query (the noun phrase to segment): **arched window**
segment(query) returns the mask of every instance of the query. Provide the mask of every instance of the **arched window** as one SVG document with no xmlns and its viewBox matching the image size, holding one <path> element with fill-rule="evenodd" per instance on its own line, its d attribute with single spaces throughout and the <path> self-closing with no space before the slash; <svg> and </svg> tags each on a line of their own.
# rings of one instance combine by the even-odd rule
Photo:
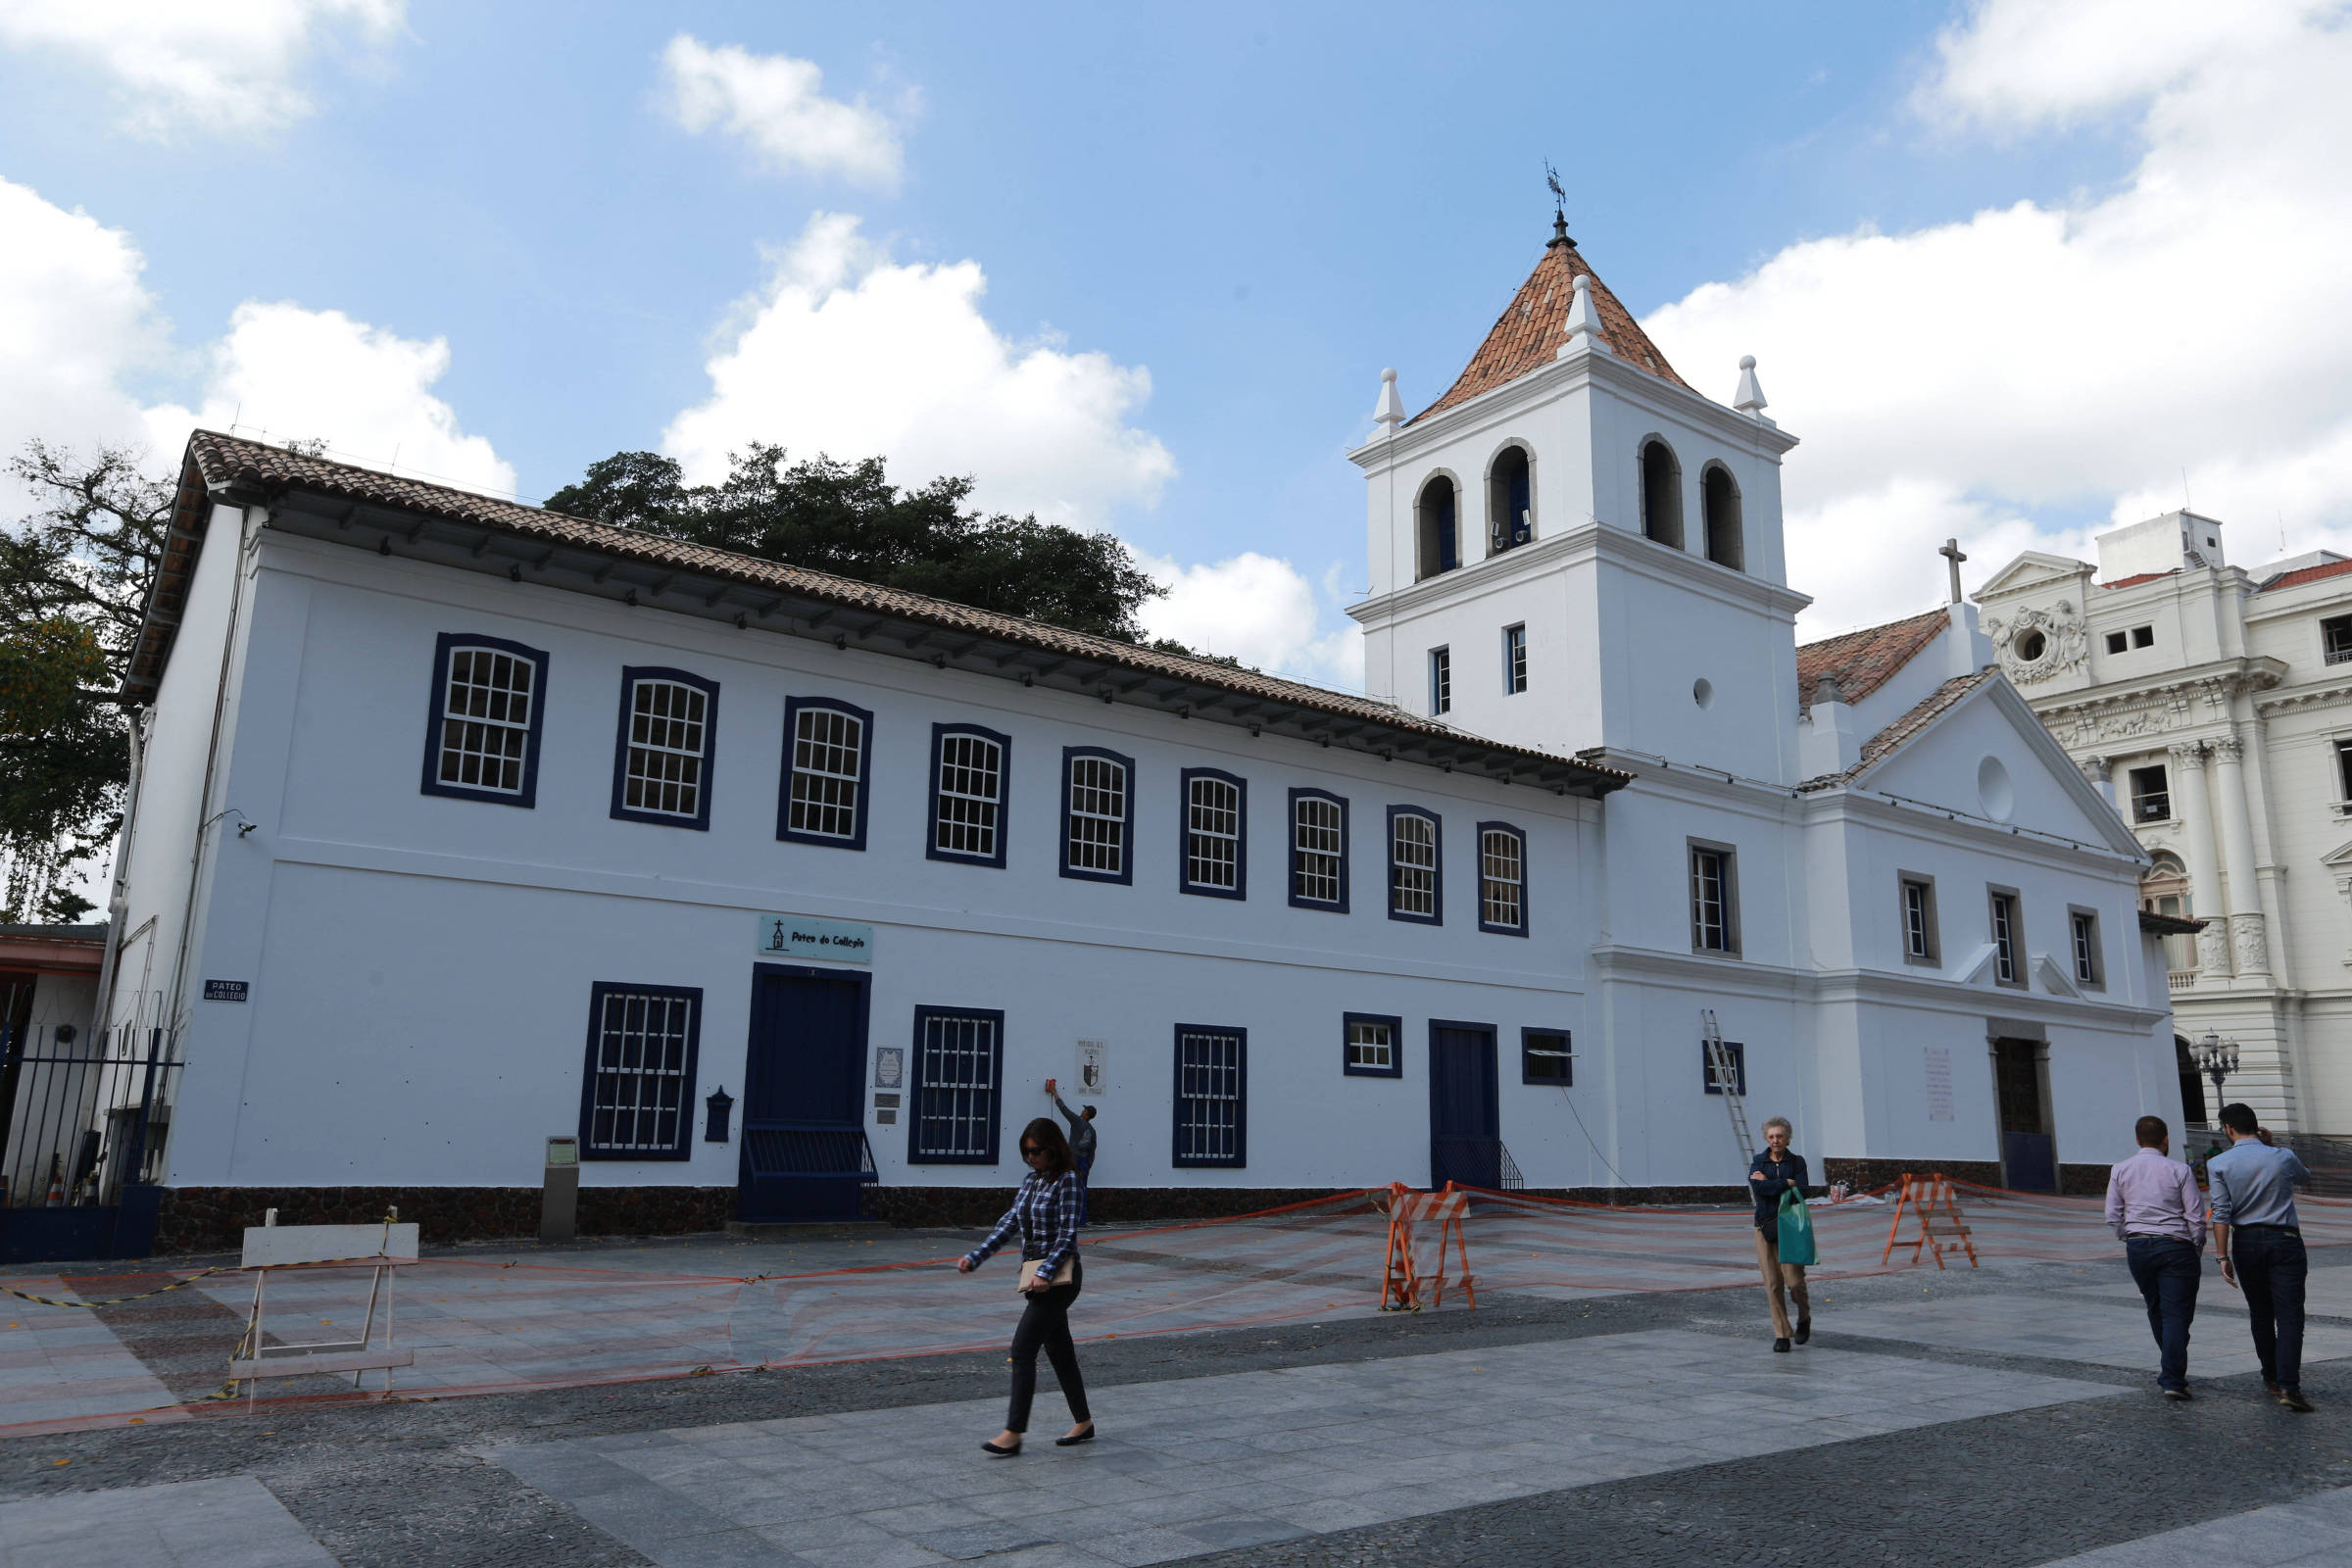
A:
<svg viewBox="0 0 2352 1568">
<path fill-rule="evenodd" d="M 1680 466 L 1670 448 L 1661 440 L 1653 438 L 1644 443 L 1641 451 L 1642 531 L 1647 538 L 1680 550 L 1683 546 Z"/>
<path fill-rule="evenodd" d="M 1740 493 L 1730 471 L 1719 464 L 1711 464 L 1702 471 L 1702 510 L 1705 537 L 1705 553 L 1709 561 L 1736 569 L 1743 569 L 1743 541 Z"/>
<path fill-rule="evenodd" d="M 1497 455 L 1490 470 L 1488 481 L 1489 554 L 1493 556 L 1534 540 L 1531 470 L 1526 448 L 1515 444 L 1506 447 Z"/>
<path fill-rule="evenodd" d="M 2140 907 L 2149 911 L 2179 918 L 2193 918 L 2190 883 L 2181 860 L 2166 850 L 2155 854 L 2153 865 L 2141 879 L 2139 891 Z M 2169 972 L 2180 975 L 2191 974 L 2199 967 L 2195 936 L 2186 934 L 2167 934 L 2163 939 Z"/>
<path fill-rule="evenodd" d="M 1459 564 L 1456 487 L 1448 476 L 1436 475 L 1425 484 L 1416 503 L 1417 580 L 1454 569 Z"/>
</svg>

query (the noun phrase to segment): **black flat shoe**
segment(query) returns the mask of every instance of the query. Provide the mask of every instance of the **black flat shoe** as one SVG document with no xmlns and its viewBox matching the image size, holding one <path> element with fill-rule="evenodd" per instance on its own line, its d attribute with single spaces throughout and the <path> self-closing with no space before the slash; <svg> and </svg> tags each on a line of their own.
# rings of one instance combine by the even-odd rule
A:
<svg viewBox="0 0 2352 1568">
<path fill-rule="evenodd" d="M 984 1441 L 980 1446 L 983 1451 L 993 1457 L 1001 1457 L 1017 1456 L 1022 1450 L 1022 1445 L 1016 1444 L 1009 1447 L 1000 1446 L 991 1442 Z"/>
<path fill-rule="evenodd" d="M 1094 1441 L 1097 1435 L 1094 1425 L 1090 1420 L 1084 1433 L 1074 1436 L 1066 1436 L 1054 1440 L 1056 1446 L 1071 1446 Z"/>
<path fill-rule="evenodd" d="M 2277 1396 L 2278 1402 L 2287 1409 L 2299 1413 L 2312 1413 L 2316 1407 L 2302 1394 L 2299 1389 L 2281 1389 Z"/>
<path fill-rule="evenodd" d="M 1811 1335 L 1811 1326 L 1809 1321 L 1800 1321 L 1796 1326 L 1793 1338 L 1796 1345 L 1801 1346 L 1808 1343 Z"/>
<path fill-rule="evenodd" d="M 1777 1338 L 1773 1341 L 1772 1349 L 1776 1352 L 1788 1352 L 1791 1350 L 1791 1342 L 1788 1337 Z"/>
</svg>

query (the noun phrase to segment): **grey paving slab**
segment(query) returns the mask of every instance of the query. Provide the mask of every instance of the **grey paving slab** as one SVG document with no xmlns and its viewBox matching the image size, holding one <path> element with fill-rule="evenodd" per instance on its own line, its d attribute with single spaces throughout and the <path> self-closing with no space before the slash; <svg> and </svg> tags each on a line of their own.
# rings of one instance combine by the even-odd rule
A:
<svg viewBox="0 0 2352 1568">
<path fill-rule="evenodd" d="M 1923 1359 L 1811 1348 L 1795 1356 L 1774 1356 L 1757 1343 L 1672 1329 L 1122 1386 L 1096 1399 L 1103 1436 L 1095 1445 L 1057 1451 L 1058 1397 L 1042 1395 L 1029 1453 L 990 1461 L 976 1447 L 1002 1418 L 998 1400 L 967 1400 L 691 1434 L 673 1446 L 617 1446 L 596 1440 L 490 1449 L 493 1460 L 605 1527 L 662 1568 L 721 1560 L 713 1551 L 777 1547 L 836 1566 L 1012 1559 L 1052 1545 L 1068 1564 L 1145 1565 L 1572 1488 L 1847 1440 L 1853 1436 L 2114 1396 L 2112 1386 Z M 1476 1442 L 1437 1441 L 1475 1429 Z"/>
<path fill-rule="evenodd" d="M 2306 1282 L 2306 1311 L 2318 1315 L 2352 1317 L 2352 1266 L 2312 1268 Z M 2218 1310 L 2241 1313 L 2246 1309 L 2242 1294 L 2210 1272 L 2202 1278 L 2199 1298 L 2199 1313 Z M 2138 1301 L 2141 1297 L 2129 1279 L 2077 1289 L 2063 1294 L 2116 1300 Z"/>
<path fill-rule="evenodd" d="M 1941 1298 L 1911 1302 L 1858 1307 L 1817 1317 L 1816 1330 L 1902 1341 L 1937 1348 L 2059 1359 L 2154 1372 L 2156 1349 L 2144 1309 L 2135 1298 L 2107 1300 L 2070 1290 L 2034 1298 L 1995 1294 Z M 2208 1298 L 2229 1288 L 2209 1278 L 2202 1289 L 2189 1350 L 2190 1377 L 2224 1376 L 2256 1371 L 2259 1367 L 2242 1315 L 2209 1310 Z M 2307 1329 L 2303 1355 L 2307 1363 L 2352 1357 L 2352 1329 L 2314 1324 Z"/>
<path fill-rule="evenodd" d="M 2228 1562 L 2242 1568 L 2274 1568 L 2278 1565 L 2352 1565 L 2352 1488 L 2345 1488 L 2283 1504 L 2237 1514 L 2048 1562 L 2042 1568 L 2172 1568 L 2195 1562 Z"/>
<path fill-rule="evenodd" d="M 262 1484 L 248 1476 L 92 1492 L 0 1504 L 0 1568 L 118 1568 L 126 1563 L 168 1564 L 179 1568 L 334 1568 L 335 1560 Z"/>
</svg>

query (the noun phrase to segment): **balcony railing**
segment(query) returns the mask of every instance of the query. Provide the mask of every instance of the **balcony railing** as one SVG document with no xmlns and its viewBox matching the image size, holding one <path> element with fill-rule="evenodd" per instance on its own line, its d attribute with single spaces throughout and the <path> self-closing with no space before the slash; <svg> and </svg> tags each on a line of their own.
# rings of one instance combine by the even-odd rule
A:
<svg viewBox="0 0 2352 1568">
<path fill-rule="evenodd" d="M 2168 976 L 2169 991 L 2176 992 L 2188 990 L 2193 986 L 2196 976 L 2194 971 L 2169 971 Z"/>
</svg>

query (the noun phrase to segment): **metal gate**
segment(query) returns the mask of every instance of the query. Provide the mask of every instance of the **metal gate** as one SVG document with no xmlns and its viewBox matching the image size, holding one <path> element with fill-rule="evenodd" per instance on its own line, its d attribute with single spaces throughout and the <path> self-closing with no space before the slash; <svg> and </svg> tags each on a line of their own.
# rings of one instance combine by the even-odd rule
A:
<svg viewBox="0 0 2352 1568">
<path fill-rule="evenodd" d="M 69 1026 L 54 1029 L 0 1026 L 0 1263 L 138 1257 L 151 1251 L 176 1070 L 175 1042 L 164 1029 L 122 1028 L 91 1038 Z"/>
</svg>

